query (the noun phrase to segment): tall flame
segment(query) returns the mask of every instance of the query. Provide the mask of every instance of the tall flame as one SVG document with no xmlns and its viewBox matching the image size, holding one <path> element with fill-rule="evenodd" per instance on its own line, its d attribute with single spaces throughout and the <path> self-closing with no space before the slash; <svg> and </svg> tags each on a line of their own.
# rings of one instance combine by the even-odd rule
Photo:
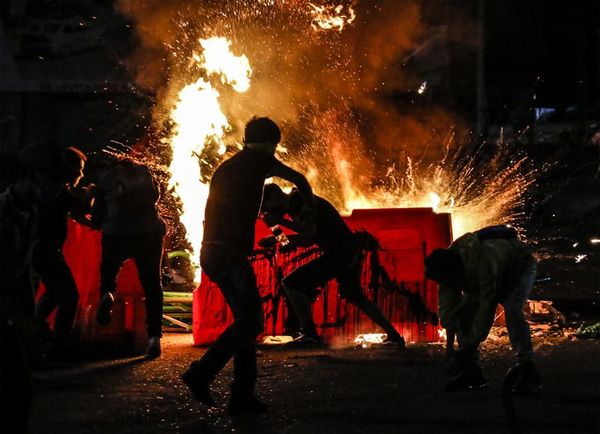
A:
<svg viewBox="0 0 600 434">
<path fill-rule="evenodd" d="M 225 153 L 223 137 L 231 129 L 230 124 L 219 103 L 220 92 L 212 86 L 210 78 L 214 76 L 218 77 L 223 85 L 228 85 L 238 92 L 245 92 L 250 86 L 251 67 L 246 56 L 235 56 L 230 49 L 230 43 L 226 38 L 215 37 L 198 40 L 202 49 L 202 54 L 193 57 L 205 74 L 193 83 L 185 86 L 178 94 L 176 104 L 170 115 L 174 125 L 173 132 L 168 141 L 172 147 L 173 157 L 169 168 L 171 175 L 169 186 L 180 200 L 182 209 L 180 216 L 181 223 L 185 226 L 188 240 L 192 248 L 193 265 L 197 268 L 195 279 L 199 281 L 199 270 L 196 258 L 202 241 L 204 213 L 204 209 L 208 194 L 208 184 L 201 182 L 202 176 L 199 158 L 205 148 L 213 143 L 219 145 L 219 153 Z"/>
</svg>

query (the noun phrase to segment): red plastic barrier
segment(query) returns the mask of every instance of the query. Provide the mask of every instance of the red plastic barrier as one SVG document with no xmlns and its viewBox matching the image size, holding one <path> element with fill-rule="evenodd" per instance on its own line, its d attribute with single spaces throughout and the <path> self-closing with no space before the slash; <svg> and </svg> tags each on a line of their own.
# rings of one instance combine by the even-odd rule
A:
<svg viewBox="0 0 600 434">
<path fill-rule="evenodd" d="M 381 246 L 377 259 L 391 280 L 393 285 L 372 284 L 371 260 L 367 255 L 363 269 L 362 282 L 367 296 L 378 304 L 382 310 L 407 341 L 423 342 L 438 341 L 438 325 L 417 314 L 414 308 L 414 301 L 420 299 L 430 312 L 437 313 L 437 292 L 435 284 L 425 279 L 423 260 L 433 249 L 448 246 L 452 239 L 450 214 L 435 214 L 431 208 L 407 208 L 403 209 L 386 209 L 356 210 L 344 220 L 354 230 L 365 230 L 377 238 Z M 328 342 L 353 339 L 359 333 L 377 332 L 377 328 L 369 319 L 339 297 L 335 282 L 330 282 L 322 291 L 314 305 L 313 313 L 316 325 L 328 325 L 320 330 Z M 285 303 L 281 295 L 277 276 L 286 274 L 312 257 L 297 262 L 293 260 L 300 252 L 269 257 L 260 254 L 252 259 L 260 292 L 265 302 L 265 334 L 281 334 L 286 313 Z M 193 308 L 193 334 L 195 346 L 210 344 L 233 320 L 231 313 L 218 288 L 203 274 L 200 286 L 194 291 Z M 269 229 L 259 220 L 256 227 L 256 241 L 270 234 Z"/>
<path fill-rule="evenodd" d="M 92 343 L 96 345 L 125 349 L 132 348 L 139 350 L 146 344 L 145 325 L 144 294 L 138 276 L 137 270 L 133 261 L 127 261 L 120 272 L 117 282 L 117 295 L 111 323 L 108 327 L 99 327 L 94 319 L 99 298 L 100 267 L 101 253 L 101 235 L 99 231 L 92 230 L 69 219 L 68 228 L 68 235 L 64 247 L 65 258 L 74 276 L 80 296 L 75 328 L 84 344 Z M 42 284 L 38 296 L 45 290 Z"/>
</svg>

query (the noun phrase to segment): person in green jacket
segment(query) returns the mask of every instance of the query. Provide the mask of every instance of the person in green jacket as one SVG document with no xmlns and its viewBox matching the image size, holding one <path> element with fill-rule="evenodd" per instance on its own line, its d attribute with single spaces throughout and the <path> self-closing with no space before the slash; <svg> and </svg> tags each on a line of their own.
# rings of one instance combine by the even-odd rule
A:
<svg viewBox="0 0 600 434">
<path fill-rule="evenodd" d="M 448 249 L 434 249 L 425 261 L 426 277 L 439 283 L 439 312 L 442 326 L 452 335 L 456 332 L 458 339 L 458 351 L 452 352 L 447 365 L 449 373 L 453 376 L 445 386 L 445 390 L 461 390 L 485 387 L 487 383 L 478 364 L 478 347 L 486 338 L 493 324 L 498 302 L 503 306 L 510 342 L 517 356 L 517 365 L 522 365 L 522 374 L 515 384 L 515 392 L 524 394 L 539 388 L 539 377 L 532 361 L 533 353 L 529 326 L 524 317 L 523 308 L 528 299 L 536 274 L 536 261 L 528 245 L 518 239 L 515 229 L 505 226 L 492 226 L 462 236 L 453 242 Z"/>
</svg>

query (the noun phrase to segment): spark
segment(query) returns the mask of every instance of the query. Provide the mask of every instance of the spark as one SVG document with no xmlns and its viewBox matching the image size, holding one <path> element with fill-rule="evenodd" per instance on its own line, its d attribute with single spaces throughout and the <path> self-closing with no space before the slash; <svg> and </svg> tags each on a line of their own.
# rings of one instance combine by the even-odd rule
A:
<svg viewBox="0 0 600 434">
<path fill-rule="evenodd" d="M 356 14 L 352 6 L 348 6 L 346 14 L 344 11 L 344 5 L 332 5 L 318 6 L 312 3 L 308 3 L 312 9 L 310 10 L 313 20 L 312 27 L 316 30 L 337 30 L 341 32 L 345 26 L 352 23 L 356 19 Z"/>
</svg>

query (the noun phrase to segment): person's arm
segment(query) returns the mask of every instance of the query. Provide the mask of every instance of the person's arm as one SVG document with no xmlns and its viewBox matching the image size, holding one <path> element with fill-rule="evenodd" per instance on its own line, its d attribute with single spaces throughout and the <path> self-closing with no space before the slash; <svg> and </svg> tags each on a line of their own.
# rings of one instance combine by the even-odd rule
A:
<svg viewBox="0 0 600 434">
<path fill-rule="evenodd" d="M 462 299 L 461 291 L 450 288 L 443 284 L 439 284 L 439 290 L 438 305 L 440 320 L 442 327 L 446 329 L 456 329 L 458 325 L 458 314 Z"/>
<path fill-rule="evenodd" d="M 270 227 L 278 225 L 285 227 L 292 230 L 297 233 L 303 232 L 303 228 L 297 223 L 291 220 L 279 215 L 270 213 L 266 213 L 262 215 L 263 221 Z"/>
<path fill-rule="evenodd" d="M 107 210 L 107 202 L 105 197 L 105 193 L 99 189 L 94 190 L 94 196 L 92 204 L 91 213 L 91 217 L 90 221 L 94 229 L 100 229 L 103 222 L 106 218 Z"/>
<path fill-rule="evenodd" d="M 294 183 L 297 187 L 299 193 L 302 197 L 304 201 L 304 205 L 300 211 L 298 218 L 298 223 L 302 228 L 303 235 L 310 239 L 315 238 L 317 231 L 316 221 L 317 215 L 317 208 L 316 199 L 308 182 L 303 175 L 278 161 L 274 167 L 270 172 L 270 176 L 276 176 Z"/>
<path fill-rule="evenodd" d="M 477 277 L 478 281 L 478 308 L 470 328 L 466 332 L 464 347 L 468 348 L 475 348 L 486 339 L 494 321 L 497 304 L 498 268 L 496 264 L 489 260 L 481 264 Z"/>
<path fill-rule="evenodd" d="M 270 171 L 268 177 L 275 176 L 286 180 L 297 186 L 299 194 L 304 198 L 304 203 L 313 209 L 316 209 L 316 200 L 312 191 L 312 189 L 306 178 L 300 173 L 278 161 Z"/>
</svg>

